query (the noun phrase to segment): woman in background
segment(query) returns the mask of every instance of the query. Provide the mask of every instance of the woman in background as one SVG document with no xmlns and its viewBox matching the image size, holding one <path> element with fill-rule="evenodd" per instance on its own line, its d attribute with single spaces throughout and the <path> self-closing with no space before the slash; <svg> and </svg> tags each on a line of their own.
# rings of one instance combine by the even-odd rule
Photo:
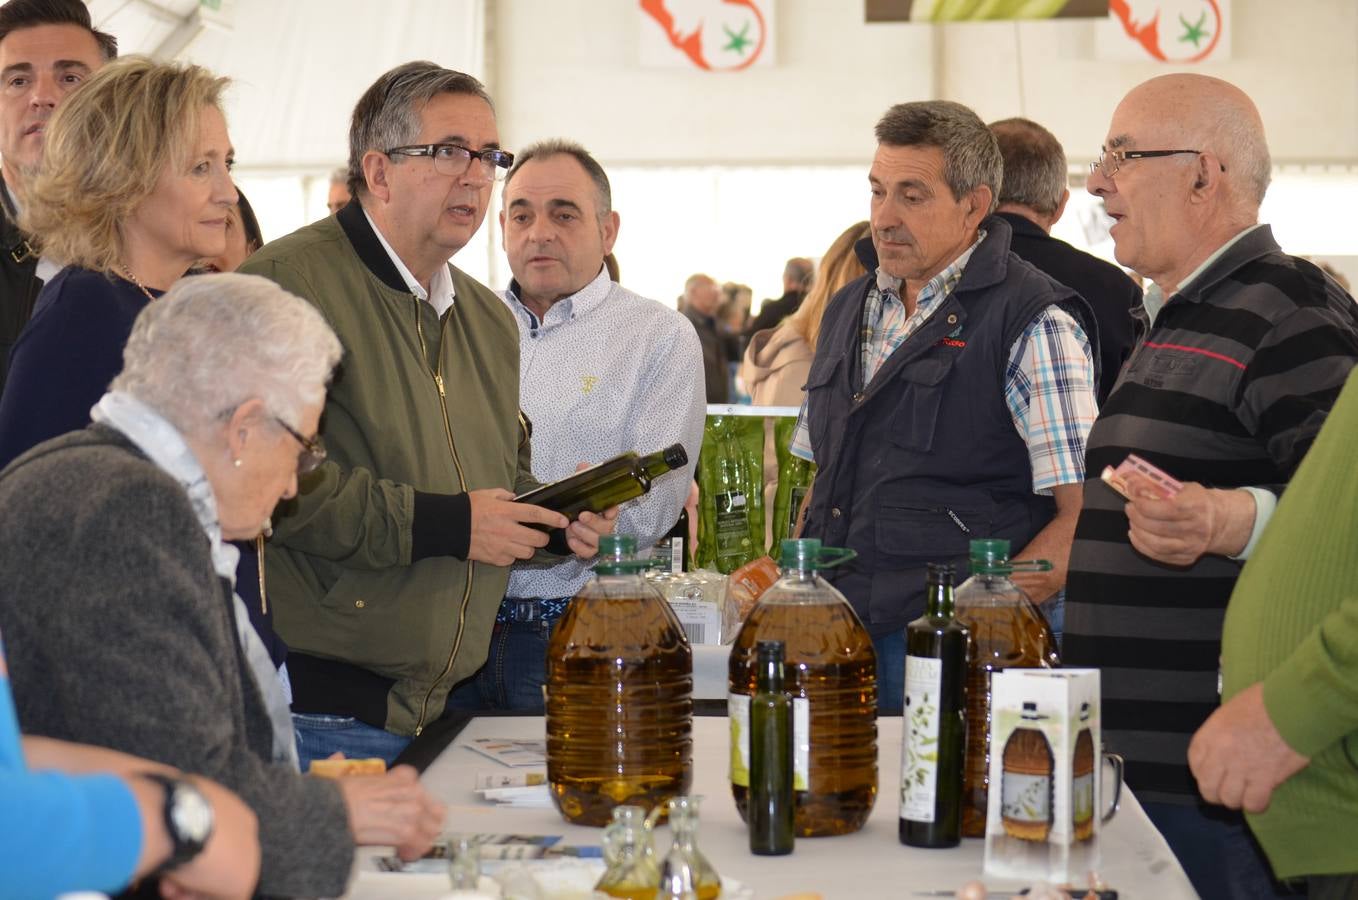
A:
<svg viewBox="0 0 1358 900">
<path fill-rule="evenodd" d="M 776 327 L 759 331 L 752 336 L 740 369 L 740 379 L 751 393 L 753 406 L 801 407 L 804 396 L 804 388 L 814 354 L 825 309 L 833 296 L 847 284 L 867 273 L 854 251 L 855 244 L 869 234 L 869 222 L 862 221 L 843 231 L 824 254 L 807 295 L 799 309 Z M 773 422 L 766 422 L 764 465 L 765 508 L 772 511 L 777 483 L 777 450 L 773 437 Z M 772 541 L 772 515 L 766 517 L 766 539 Z"/>
</svg>

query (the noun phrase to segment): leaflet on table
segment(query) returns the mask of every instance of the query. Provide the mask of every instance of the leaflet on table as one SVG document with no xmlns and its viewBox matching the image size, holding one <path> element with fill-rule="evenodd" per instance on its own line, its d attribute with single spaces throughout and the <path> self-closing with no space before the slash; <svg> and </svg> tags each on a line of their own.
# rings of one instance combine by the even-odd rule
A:
<svg viewBox="0 0 1358 900">
<path fill-rule="evenodd" d="M 373 858 L 374 871 L 389 873 L 446 875 L 453 854 L 451 849 L 461 837 L 471 838 L 477 843 L 482 861 L 496 861 L 571 858 L 602 858 L 602 847 L 562 845 L 560 835 L 483 834 L 458 834 L 443 837 L 421 858 L 407 862 L 394 855 Z"/>
<path fill-rule="evenodd" d="M 521 808 L 551 808 L 552 802 L 545 771 L 540 770 L 504 772 L 479 772 L 475 774 L 474 791 L 483 798 L 503 806 Z"/>
<path fill-rule="evenodd" d="M 545 739 L 525 740 L 502 738 L 477 738 L 463 746 L 510 767 L 546 767 Z"/>
</svg>

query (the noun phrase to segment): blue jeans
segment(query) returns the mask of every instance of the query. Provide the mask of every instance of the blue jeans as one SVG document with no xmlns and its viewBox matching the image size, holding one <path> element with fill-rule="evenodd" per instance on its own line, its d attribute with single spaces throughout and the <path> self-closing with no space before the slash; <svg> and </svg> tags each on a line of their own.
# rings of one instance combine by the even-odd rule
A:
<svg viewBox="0 0 1358 900">
<path fill-rule="evenodd" d="M 486 662 L 477 672 L 454 687 L 450 693 L 445 708 L 449 710 L 471 711 L 482 710 L 508 710 L 541 713 L 545 711 L 543 693 L 546 675 L 546 655 L 548 643 L 557 620 L 540 619 L 526 622 L 496 622 Z"/>
<path fill-rule="evenodd" d="M 1161 833 L 1180 862 L 1197 892 L 1206 900 L 1251 900 L 1265 898 L 1305 896 L 1305 890 L 1295 891 L 1275 880 L 1267 859 L 1249 831 L 1242 814 L 1224 808 L 1200 804 L 1192 806 L 1158 802 L 1144 802 L 1142 806 L 1152 822 Z"/>
<path fill-rule="evenodd" d="M 1039 609 L 1046 619 L 1057 645 L 1058 653 L 1062 651 L 1064 619 L 1065 592 L 1063 588 L 1050 598 L 1039 605 Z"/>
<path fill-rule="evenodd" d="M 362 759 L 375 757 L 384 759 L 389 767 L 410 742 L 410 738 L 397 735 L 350 717 L 318 714 L 297 714 L 292 716 L 301 771 L 306 772 L 314 760 L 327 758 L 336 752 L 343 753 L 346 758 Z"/>
<path fill-rule="evenodd" d="M 873 643 L 877 659 L 877 694 L 879 715 L 902 715 L 904 699 L 904 676 L 906 649 L 905 640 L 905 630 L 901 630 L 873 637 Z"/>
</svg>

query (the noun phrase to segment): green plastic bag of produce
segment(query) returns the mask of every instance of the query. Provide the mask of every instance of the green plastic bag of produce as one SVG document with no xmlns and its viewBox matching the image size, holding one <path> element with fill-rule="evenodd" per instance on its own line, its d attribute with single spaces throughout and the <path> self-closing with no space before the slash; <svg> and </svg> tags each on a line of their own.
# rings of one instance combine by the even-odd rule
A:
<svg viewBox="0 0 1358 900">
<path fill-rule="evenodd" d="M 778 417 L 774 423 L 774 439 L 777 457 L 777 484 L 772 513 L 772 540 L 768 551 L 769 555 L 778 558 L 782 540 L 794 537 L 798 513 L 816 472 L 815 464 L 793 455 L 789 449 L 797 421 L 797 417 Z"/>
<path fill-rule="evenodd" d="M 703 446 L 699 460 L 699 524 L 696 563 L 701 568 L 713 568 L 725 574 L 764 554 L 764 507 L 762 485 L 763 419 L 756 416 L 709 416 L 706 421 Z"/>
</svg>

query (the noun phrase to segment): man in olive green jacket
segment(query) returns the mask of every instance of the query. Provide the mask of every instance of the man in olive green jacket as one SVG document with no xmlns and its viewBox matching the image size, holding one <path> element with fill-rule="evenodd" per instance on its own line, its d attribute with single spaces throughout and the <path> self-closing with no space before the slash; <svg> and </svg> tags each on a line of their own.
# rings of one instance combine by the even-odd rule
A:
<svg viewBox="0 0 1358 900">
<path fill-rule="evenodd" d="M 350 135 L 350 202 L 341 212 L 261 248 L 241 269 L 270 278 L 319 307 L 344 344 L 344 355 L 328 397 L 321 430 L 330 459 L 302 484 L 298 498 L 280 507 L 266 565 L 277 628 L 293 649 L 288 661 L 302 765 L 334 753 L 391 760 L 442 713 L 450 689 L 482 666 L 511 562 L 535 556 L 548 537 L 528 524 L 567 527 L 565 516 L 511 499 L 536 485 L 530 471 L 530 426 L 519 410 L 518 332 L 513 318 L 494 294 L 447 262 L 475 233 L 484 218 L 494 177 L 513 162 L 499 147 L 494 112 L 483 87 L 472 77 L 420 61 L 400 66 L 379 78 L 356 105 Z M 585 514 L 567 529 L 569 549 L 584 557 L 596 552 L 598 534 L 611 530 L 611 517 Z"/>
</svg>

